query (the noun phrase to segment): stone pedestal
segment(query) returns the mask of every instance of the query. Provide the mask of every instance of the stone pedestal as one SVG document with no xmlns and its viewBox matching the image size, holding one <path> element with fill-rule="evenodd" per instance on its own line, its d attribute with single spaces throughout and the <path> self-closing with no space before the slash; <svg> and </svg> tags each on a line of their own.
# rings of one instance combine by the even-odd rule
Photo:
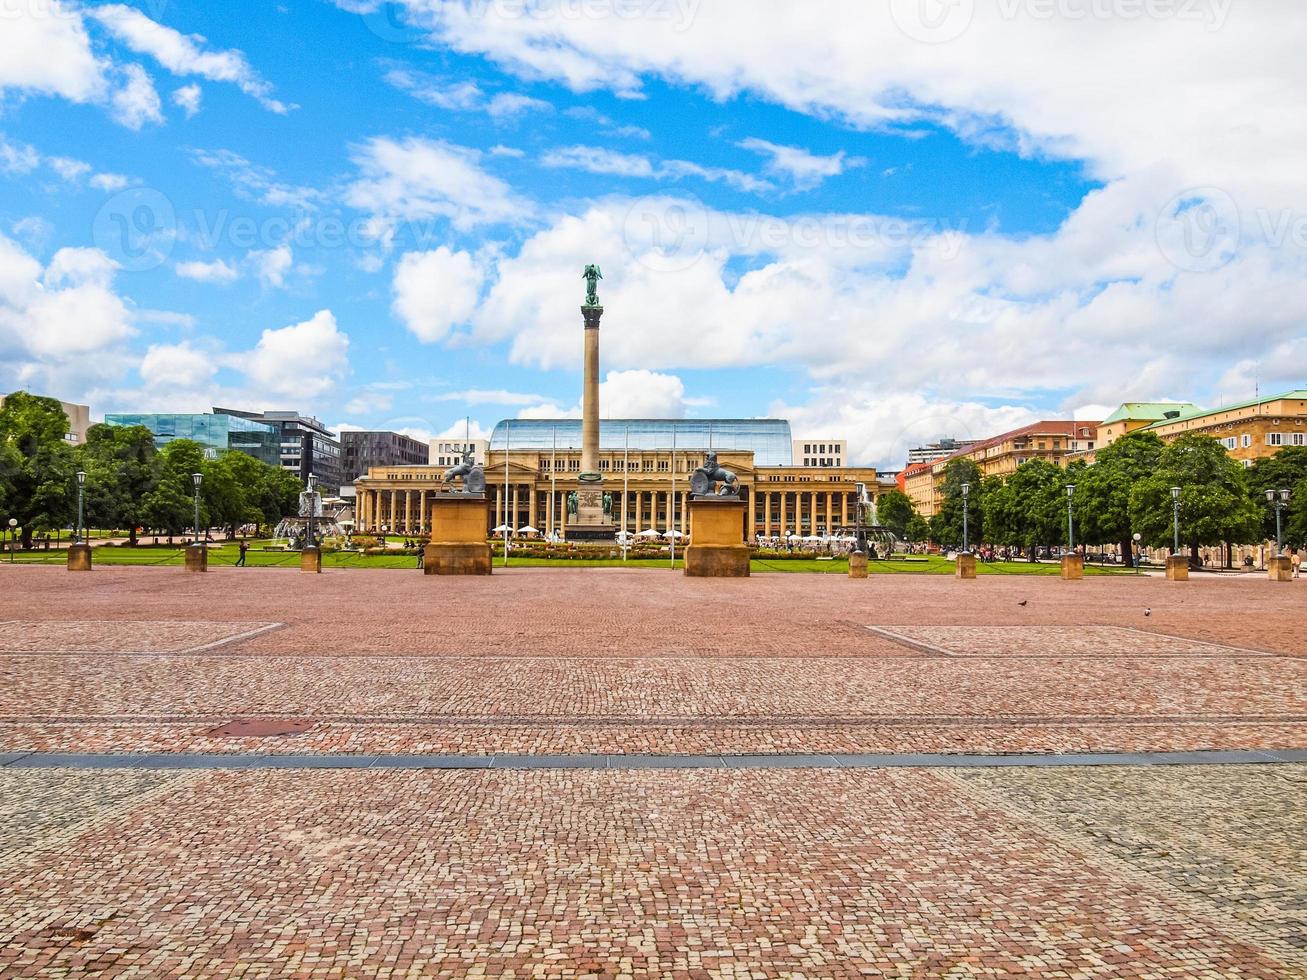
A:
<svg viewBox="0 0 1307 980">
<path fill-rule="evenodd" d="M 83 544 L 69 546 L 67 558 L 67 567 L 69 571 L 91 571 L 93 564 L 91 546 Z"/>
<path fill-rule="evenodd" d="M 848 564 L 848 574 L 850 578 L 857 579 L 867 579 L 869 574 L 868 571 L 868 557 L 865 553 L 859 552 L 854 552 L 849 555 Z"/>
<path fill-rule="evenodd" d="M 573 518 L 569 515 L 564 534 L 565 539 L 569 542 L 592 543 L 613 543 L 616 538 L 616 528 L 609 517 L 604 513 L 603 502 L 604 489 L 601 483 L 580 486 L 576 491 L 578 498 L 577 514 Z"/>
<path fill-rule="evenodd" d="M 972 553 L 962 553 L 957 555 L 956 560 L 956 567 L 955 574 L 958 579 L 975 579 L 977 575 L 976 568 L 976 556 Z"/>
<path fill-rule="evenodd" d="M 1188 557 L 1183 555 L 1172 555 L 1167 558 L 1165 576 L 1168 581 L 1189 581 L 1189 564 Z"/>
<path fill-rule="evenodd" d="M 492 554 L 486 537 L 490 505 L 483 494 L 436 494 L 430 501 L 431 541 L 424 550 L 424 574 L 429 575 L 492 575 Z"/>
<path fill-rule="evenodd" d="M 1291 558 L 1286 557 L 1273 557 L 1267 561 L 1269 580 L 1275 582 L 1292 582 L 1292 565 Z"/>
<path fill-rule="evenodd" d="M 1066 581 L 1077 581 L 1083 579 L 1084 573 L 1084 558 L 1079 555 L 1066 555 L 1061 560 L 1061 578 Z"/>
<path fill-rule="evenodd" d="M 203 546 L 192 545 L 185 550 L 185 570 L 189 572 L 206 572 L 208 564 L 208 549 Z"/>
<path fill-rule="evenodd" d="M 320 548 L 305 548 L 300 554 L 300 571 L 306 573 L 320 573 L 322 569 L 322 558 Z"/>
<path fill-rule="evenodd" d="M 745 503 L 737 498 L 712 497 L 708 498 L 691 498 L 689 505 L 690 527 L 690 542 L 685 554 L 685 575 L 693 577 L 749 577 L 749 550 L 744 540 L 743 527 Z"/>
</svg>

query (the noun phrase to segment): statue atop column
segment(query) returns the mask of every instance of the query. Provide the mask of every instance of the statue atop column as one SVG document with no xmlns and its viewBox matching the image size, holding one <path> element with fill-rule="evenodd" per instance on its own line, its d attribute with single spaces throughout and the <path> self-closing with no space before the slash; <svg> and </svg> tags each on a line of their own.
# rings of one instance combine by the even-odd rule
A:
<svg viewBox="0 0 1307 980">
<path fill-rule="evenodd" d="M 600 268 L 597 264 L 586 264 L 583 273 L 583 277 L 587 282 L 587 289 L 585 307 L 590 308 L 600 308 L 597 290 L 598 281 L 603 278 Z"/>
</svg>

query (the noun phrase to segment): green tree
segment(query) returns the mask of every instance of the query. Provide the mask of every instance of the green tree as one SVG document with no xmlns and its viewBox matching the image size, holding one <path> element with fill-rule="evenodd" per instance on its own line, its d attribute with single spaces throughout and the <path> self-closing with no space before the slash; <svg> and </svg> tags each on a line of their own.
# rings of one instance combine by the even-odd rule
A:
<svg viewBox="0 0 1307 980">
<path fill-rule="evenodd" d="M 984 540 L 982 478 L 980 467 L 970 459 L 960 458 L 946 464 L 940 490 L 940 504 L 936 514 L 930 520 L 931 535 L 936 541 L 945 546 L 961 545 L 963 538 L 963 484 L 971 486 L 968 511 L 969 539 L 971 545 Z"/>
<path fill-rule="evenodd" d="M 20 521 L 23 548 L 31 548 L 33 533 L 49 531 L 68 525 L 76 512 L 74 451 L 66 441 L 68 421 L 58 400 L 18 392 L 7 397 L 0 409 L 0 495 L 4 502 L 6 517 Z"/>
<path fill-rule="evenodd" d="M 155 485 L 145 500 L 144 509 L 147 523 L 152 527 L 172 535 L 179 534 L 194 523 L 194 489 L 192 473 L 204 473 L 205 457 L 203 446 L 193 441 L 179 439 L 166 444 L 159 452 L 160 468 Z M 208 527 L 208 510 L 201 495 L 201 527 Z"/>
<path fill-rule="evenodd" d="M 1273 456 L 1258 460 L 1248 474 L 1248 485 L 1254 503 L 1263 513 L 1263 537 L 1267 540 L 1275 540 L 1275 512 L 1265 499 L 1265 490 L 1291 489 L 1289 507 L 1283 516 L 1286 546 L 1297 549 L 1307 544 L 1307 500 L 1302 491 L 1307 480 L 1307 447 L 1291 447 L 1282 449 Z"/>
<path fill-rule="evenodd" d="M 1190 563 L 1197 565 L 1199 547 L 1254 541 L 1261 535 L 1263 516 L 1250 497 L 1245 468 L 1228 455 L 1221 443 L 1210 437 L 1190 433 L 1180 437 L 1162 449 L 1155 474 L 1137 482 L 1131 494 L 1130 515 L 1132 524 L 1150 545 L 1163 546 L 1172 541 L 1172 487 L 1180 487 L 1180 540 L 1190 548 Z"/>
<path fill-rule="evenodd" d="M 1066 540 L 1065 486 L 1069 481 L 1066 472 L 1056 465 L 1045 460 L 1035 459 L 1023 464 L 1000 485 L 988 487 L 984 498 L 986 526 L 992 542 L 1018 546 L 1027 549 Z"/>
<path fill-rule="evenodd" d="M 1154 433 L 1139 431 L 1124 436 L 1097 452 L 1095 464 L 1085 468 L 1068 482 L 1074 482 L 1077 488 L 1075 496 L 1078 530 L 1078 538 L 1095 544 L 1116 543 L 1125 562 L 1132 563 L 1134 527 L 1130 516 L 1130 498 L 1135 485 L 1155 473 L 1163 448 L 1163 443 Z"/>
<path fill-rule="evenodd" d="M 894 489 L 880 495 L 877 499 L 877 515 L 880 524 L 888 529 L 901 539 L 905 538 L 907 528 L 916 511 L 911 499 L 902 490 Z"/>
<path fill-rule="evenodd" d="M 145 523 L 144 505 L 158 478 L 159 462 L 153 434 L 143 426 L 124 427 L 100 424 L 89 428 L 86 442 L 78 451 L 80 465 L 87 473 L 85 496 L 88 525 L 99 527 L 126 527 L 132 547 L 137 544 L 137 527 Z"/>
<path fill-rule="evenodd" d="M 920 543 L 928 541 L 931 536 L 931 528 L 929 522 L 919 514 L 915 512 L 906 524 L 903 537 L 908 541 L 914 543 Z"/>
</svg>

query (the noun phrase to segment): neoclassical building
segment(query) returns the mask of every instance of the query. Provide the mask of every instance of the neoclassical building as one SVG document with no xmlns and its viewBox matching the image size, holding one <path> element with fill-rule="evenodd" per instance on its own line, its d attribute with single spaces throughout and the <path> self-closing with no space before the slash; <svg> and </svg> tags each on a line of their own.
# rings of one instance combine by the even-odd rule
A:
<svg viewBox="0 0 1307 980">
<path fill-rule="evenodd" d="M 688 535 L 689 479 L 711 447 L 722 465 L 738 475 L 746 501 L 746 535 L 825 534 L 854 524 L 859 483 L 873 496 L 895 485 L 878 482 L 875 469 L 849 466 L 808 467 L 793 464 L 789 422 L 775 419 L 741 420 L 604 420 L 601 425 L 599 466 L 617 527 L 632 532 L 678 530 Z M 563 534 L 567 521 L 567 493 L 577 488 L 581 462 L 581 425 L 579 420 L 509 420 L 496 425 L 487 451 L 487 533 L 497 527 L 532 528 L 545 535 Z M 356 482 L 356 531 L 416 535 L 429 533 L 429 497 L 443 490 L 441 469 L 430 467 L 389 467 L 372 470 Z"/>
</svg>

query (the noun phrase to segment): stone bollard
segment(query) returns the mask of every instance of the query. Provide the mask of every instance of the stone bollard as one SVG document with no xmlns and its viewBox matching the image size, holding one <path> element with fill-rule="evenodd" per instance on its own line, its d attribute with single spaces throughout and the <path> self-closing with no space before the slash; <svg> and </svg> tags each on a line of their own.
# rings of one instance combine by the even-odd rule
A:
<svg viewBox="0 0 1307 980">
<path fill-rule="evenodd" d="M 1167 558 L 1165 575 L 1168 581 L 1189 581 L 1189 562 L 1187 556 L 1179 555 L 1172 555 Z"/>
<path fill-rule="evenodd" d="M 300 571 L 306 573 L 321 573 L 322 567 L 322 558 L 320 549 L 315 548 L 306 548 L 301 552 L 300 561 Z"/>
<path fill-rule="evenodd" d="M 959 553 L 956 558 L 956 567 L 955 574 L 957 579 L 975 579 L 977 576 L 976 567 L 977 569 L 975 553 Z"/>
<path fill-rule="evenodd" d="M 865 553 L 859 552 L 853 552 L 849 555 L 848 562 L 848 576 L 852 579 L 866 579 L 869 577 L 868 566 L 868 557 Z"/>
<path fill-rule="evenodd" d="M 1267 563 L 1269 580 L 1275 582 L 1292 582 L 1292 559 L 1286 556 L 1270 558 Z"/>
<path fill-rule="evenodd" d="M 1083 579 L 1084 571 L 1084 558 L 1079 555 L 1065 555 L 1061 561 L 1061 578 L 1066 581 L 1077 581 Z"/>
<path fill-rule="evenodd" d="M 91 571 L 93 566 L 91 546 L 84 544 L 70 545 L 67 557 L 67 567 L 69 571 Z"/>
<path fill-rule="evenodd" d="M 206 572 L 208 564 L 208 549 L 202 545 L 192 545 L 185 550 L 185 570 L 189 572 Z"/>
</svg>

